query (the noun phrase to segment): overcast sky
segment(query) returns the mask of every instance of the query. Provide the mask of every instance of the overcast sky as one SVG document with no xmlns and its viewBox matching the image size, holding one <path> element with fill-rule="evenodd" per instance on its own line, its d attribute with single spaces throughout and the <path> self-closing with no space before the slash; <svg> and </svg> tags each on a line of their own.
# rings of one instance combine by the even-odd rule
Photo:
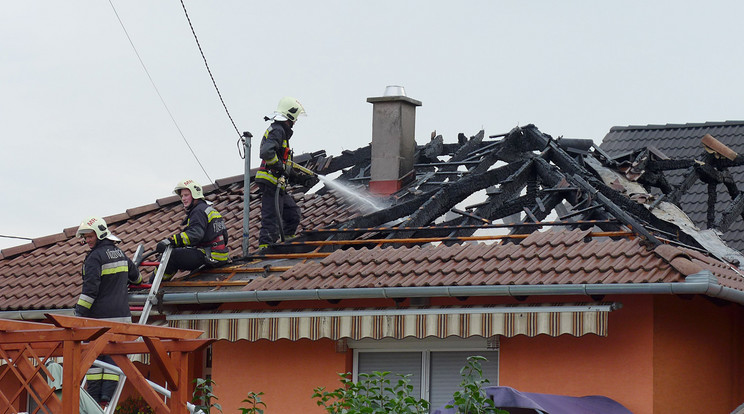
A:
<svg viewBox="0 0 744 414">
<path fill-rule="evenodd" d="M 296 153 L 325 149 L 331 155 L 367 145 L 371 141 L 372 107 L 365 99 L 383 94 L 386 85 L 403 85 L 408 95 L 424 103 L 417 111 L 416 142 L 425 143 L 434 129 L 452 143 L 460 131 L 471 137 L 481 129 L 491 136 L 531 122 L 548 135 L 601 140 L 612 126 L 699 122 L 744 119 L 742 52 L 744 1 L 445 1 L 433 0 L 315 1 L 183 0 L 223 98 L 238 129 L 260 137 L 267 125 L 261 118 L 273 111 L 281 96 L 294 96 L 302 102 L 309 114 L 296 125 L 292 142 Z M 179 0 L 143 0 L 5 1 L 0 10 L 0 103 L 1 151 L 0 234 L 33 238 L 58 233 L 89 215 L 113 215 L 169 195 L 176 182 L 191 177 L 204 184 L 244 172 L 237 146 L 238 136 L 218 99 Z M 0 249 L 28 242 L 0 237 Z M 185 136 L 205 169 L 205 175 L 184 141 Z M 117 18 L 114 7 L 135 47 L 136 54 Z M 256 139 L 251 159 L 254 167 L 258 163 Z"/>
</svg>

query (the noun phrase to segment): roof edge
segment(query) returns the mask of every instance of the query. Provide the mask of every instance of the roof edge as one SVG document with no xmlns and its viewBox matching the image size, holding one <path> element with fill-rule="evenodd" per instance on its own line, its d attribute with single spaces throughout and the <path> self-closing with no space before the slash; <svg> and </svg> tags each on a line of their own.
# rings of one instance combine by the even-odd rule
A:
<svg viewBox="0 0 744 414">
<path fill-rule="evenodd" d="M 237 302 L 257 302 L 302 300 L 377 299 L 386 299 L 420 297 L 510 296 L 515 297 L 524 296 L 575 295 L 588 296 L 618 294 L 701 294 L 723 299 L 740 304 L 744 304 L 744 292 L 719 285 L 716 277 L 708 269 L 686 277 L 685 282 L 663 283 L 547 285 L 500 285 L 478 286 L 443 286 L 330 289 L 271 291 L 198 292 L 182 293 L 165 293 L 162 298 L 162 304 L 207 304 Z M 130 295 L 130 304 L 144 304 L 148 296 L 144 294 Z"/>
</svg>

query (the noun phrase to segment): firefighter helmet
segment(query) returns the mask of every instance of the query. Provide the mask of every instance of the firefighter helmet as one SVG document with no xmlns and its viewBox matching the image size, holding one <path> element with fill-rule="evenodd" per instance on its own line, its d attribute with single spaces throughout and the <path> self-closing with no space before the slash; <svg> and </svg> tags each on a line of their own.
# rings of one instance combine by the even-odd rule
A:
<svg viewBox="0 0 744 414">
<path fill-rule="evenodd" d="M 112 234 L 108 229 L 108 227 L 104 219 L 100 217 L 92 216 L 82 221 L 76 233 L 76 237 L 84 237 L 85 233 L 95 232 L 98 240 L 108 239 L 115 241 L 120 241 L 120 239 Z"/>
<path fill-rule="evenodd" d="M 280 100 L 274 115 L 272 119 L 280 121 L 288 120 L 294 122 L 296 122 L 299 116 L 307 116 L 303 106 L 297 99 L 290 97 L 285 97 Z"/>
<path fill-rule="evenodd" d="M 180 190 L 185 189 L 190 189 L 191 193 L 193 199 L 204 199 L 203 191 L 201 185 L 195 181 L 190 179 L 182 181 L 178 183 L 174 189 L 174 193 L 180 196 Z"/>
</svg>

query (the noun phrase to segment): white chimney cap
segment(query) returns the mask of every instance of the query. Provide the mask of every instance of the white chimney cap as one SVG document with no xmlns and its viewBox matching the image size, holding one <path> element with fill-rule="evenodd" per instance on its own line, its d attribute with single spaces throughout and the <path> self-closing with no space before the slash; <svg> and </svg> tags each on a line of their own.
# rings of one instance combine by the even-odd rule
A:
<svg viewBox="0 0 744 414">
<path fill-rule="evenodd" d="M 403 86 L 393 85 L 389 85 L 391 86 L 386 86 L 385 91 L 383 96 L 406 96 L 405 90 Z"/>
</svg>

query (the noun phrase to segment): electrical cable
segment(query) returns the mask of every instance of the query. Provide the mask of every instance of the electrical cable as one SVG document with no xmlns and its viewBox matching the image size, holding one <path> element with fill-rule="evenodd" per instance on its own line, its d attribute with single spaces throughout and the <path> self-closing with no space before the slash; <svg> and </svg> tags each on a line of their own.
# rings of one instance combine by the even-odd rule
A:
<svg viewBox="0 0 744 414">
<path fill-rule="evenodd" d="M 33 238 L 30 238 L 18 236 L 4 235 L 0 234 L 0 238 L 20 239 L 23 240 L 33 240 Z"/>
<path fill-rule="evenodd" d="M 237 146 L 241 158 L 246 157 L 241 152 L 241 142 L 244 138 L 237 127 L 228 109 L 209 66 L 208 62 L 206 58 L 188 13 L 183 0 L 180 1 L 180 2 L 192 33 L 205 65 L 207 71 L 221 103 L 234 129 L 238 136 Z"/>
<path fill-rule="evenodd" d="M 211 183 L 214 183 L 186 138 L 167 105 L 137 50 L 117 11 L 111 0 L 109 2 L 123 30 L 139 61 L 158 96 L 179 133 L 200 167 Z"/>
</svg>

